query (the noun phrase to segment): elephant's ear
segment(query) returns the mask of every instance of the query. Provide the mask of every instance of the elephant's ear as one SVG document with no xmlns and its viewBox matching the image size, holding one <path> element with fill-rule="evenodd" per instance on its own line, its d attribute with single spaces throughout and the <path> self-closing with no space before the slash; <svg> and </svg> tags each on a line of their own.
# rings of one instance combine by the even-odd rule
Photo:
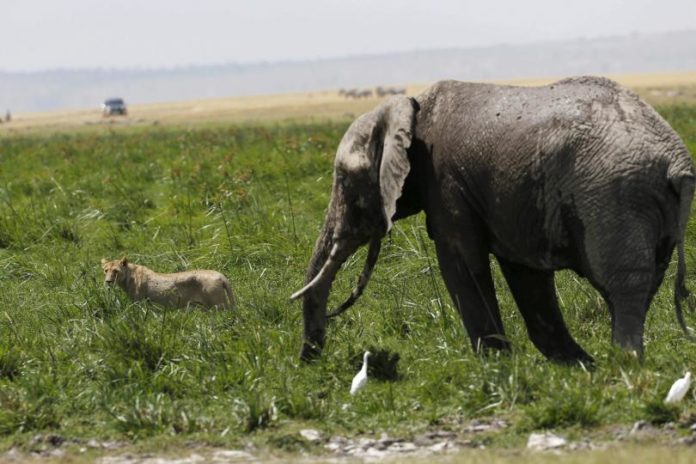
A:
<svg viewBox="0 0 696 464">
<path fill-rule="evenodd" d="M 381 198 L 386 229 L 385 233 L 390 231 L 393 224 L 391 219 L 396 211 L 396 203 L 401 194 L 405 180 L 410 170 L 410 166 L 407 154 L 407 150 L 411 144 L 416 109 L 415 102 L 410 98 L 403 96 L 395 96 L 383 103 L 383 148 L 379 170 L 379 181 Z"/>
<path fill-rule="evenodd" d="M 384 101 L 373 110 L 358 117 L 351 125 L 344 136 L 338 148 L 335 165 L 336 180 L 344 185 L 361 188 L 368 186 L 358 177 L 364 174 L 368 175 L 371 189 L 365 192 L 363 199 L 370 197 L 366 203 L 382 210 L 373 212 L 383 216 L 384 234 L 392 228 L 392 218 L 396 210 L 396 203 L 401 194 L 403 185 L 410 169 L 407 153 L 411 141 L 417 104 L 411 98 L 403 96 L 392 96 Z"/>
</svg>

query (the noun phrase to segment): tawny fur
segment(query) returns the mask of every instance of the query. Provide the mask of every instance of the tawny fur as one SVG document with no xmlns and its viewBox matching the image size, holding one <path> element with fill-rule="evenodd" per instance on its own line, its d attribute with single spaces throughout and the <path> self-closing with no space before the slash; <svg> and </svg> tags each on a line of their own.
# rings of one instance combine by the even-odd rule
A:
<svg viewBox="0 0 696 464">
<path fill-rule="evenodd" d="M 103 258 L 101 262 L 105 275 L 105 283 L 111 285 L 115 283 L 126 292 L 132 300 L 137 301 L 146 299 L 169 308 L 184 308 L 191 305 L 198 305 L 208 308 L 217 307 L 227 309 L 234 306 L 234 299 L 229 281 L 226 277 L 217 271 L 209 270 L 196 270 L 165 274 L 158 273 L 144 266 L 132 263 L 125 258 L 118 260 L 108 261 Z"/>
</svg>

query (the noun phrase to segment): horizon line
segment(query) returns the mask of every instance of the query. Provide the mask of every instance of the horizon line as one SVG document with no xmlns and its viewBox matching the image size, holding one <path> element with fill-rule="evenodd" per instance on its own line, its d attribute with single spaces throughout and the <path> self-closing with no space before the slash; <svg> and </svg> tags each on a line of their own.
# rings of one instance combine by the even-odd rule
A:
<svg viewBox="0 0 696 464">
<path fill-rule="evenodd" d="M 515 43 L 503 42 L 480 46 L 416 48 L 405 50 L 398 50 L 317 57 L 247 61 L 223 61 L 204 63 L 194 63 L 167 65 L 152 67 L 141 66 L 105 67 L 100 66 L 90 67 L 73 66 L 32 69 L 7 69 L 0 67 L 0 74 L 11 75 L 34 75 L 54 73 L 76 73 L 80 72 L 103 73 L 145 73 L 168 72 L 191 70 L 204 70 L 208 68 L 241 67 L 246 68 L 324 62 L 383 57 L 387 55 L 400 55 L 412 53 L 429 53 L 441 51 L 461 51 L 480 50 L 509 47 L 509 48 L 555 44 L 614 39 L 622 39 L 639 36 L 650 36 L 686 33 L 696 33 L 696 27 L 690 28 L 656 32 L 641 32 L 637 31 L 621 35 L 600 35 L 592 37 L 578 36 L 572 38 L 556 40 L 535 40 L 527 42 Z"/>
</svg>

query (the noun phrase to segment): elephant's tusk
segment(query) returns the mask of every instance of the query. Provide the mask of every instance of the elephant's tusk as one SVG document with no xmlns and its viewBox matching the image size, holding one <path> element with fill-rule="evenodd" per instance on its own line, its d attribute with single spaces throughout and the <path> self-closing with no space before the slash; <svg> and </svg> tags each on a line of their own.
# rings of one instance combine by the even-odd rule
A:
<svg viewBox="0 0 696 464">
<path fill-rule="evenodd" d="M 351 307 L 362 294 L 370 278 L 380 252 L 381 246 L 381 238 L 375 238 L 371 241 L 365 264 L 363 270 L 359 276 L 357 285 L 351 293 L 351 295 L 338 307 L 327 314 L 327 318 L 332 318 L 341 314 Z"/>
<path fill-rule="evenodd" d="M 335 259 L 338 249 L 338 245 L 339 244 L 335 243 L 326 261 L 320 270 L 314 278 L 307 284 L 301 289 L 291 295 L 290 298 L 291 300 L 295 300 L 299 298 L 316 285 L 325 275 L 328 268 L 335 265 Z"/>
<path fill-rule="evenodd" d="M 301 289 L 297 291 L 290 296 L 290 300 L 295 300 L 299 298 L 305 294 L 310 288 L 314 286 L 315 282 L 314 280 L 308 284 Z"/>
</svg>

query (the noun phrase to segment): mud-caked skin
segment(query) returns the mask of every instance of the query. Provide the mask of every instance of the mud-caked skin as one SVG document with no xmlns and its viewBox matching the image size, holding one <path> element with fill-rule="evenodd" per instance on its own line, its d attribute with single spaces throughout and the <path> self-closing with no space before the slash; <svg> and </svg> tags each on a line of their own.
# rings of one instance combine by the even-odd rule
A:
<svg viewBox="0 0 696 464">
<path fill-rule="evenodd" d="M 685 297 L 683 239 L 694 189 L 693 160 L 677 135 L 651 107 L 620 85 L 603 78 L 583 77 L 566 79 L 544 87 L 528 88 L 450 81 L 439 82 L 415 98 L 394 96 L 359 118 L 349 127 L 337 151 L 331 202 L 307 272 L 306 286 L 292 297 L 303 297 L 305 343 L 301 355 L 306 360 L 322 351 L 327 321 L 326 305 L 332 281 L 341 264 L 361 245 L 370 243 L 368 262 L 350 299 L 330 316 L 346 310 L 363 291 L 379 254 L 379 243 L 396 220 L 424 210 L 429 237 L 434 240 L 443 278 L 475 348 L 508 349 L 489 266 L 489 253 L 496 257 L 528 329 L 531 340 L 547 358 L 563 362 L 592 361 L 589 355 L 573 340 L 566 327 L 556 299 L 554 271 L 568 268 L 587 278 L 606 300 L 611 314 L 613 342 L 642 357 L 644 324 L 648 307 L 663 278 L 676 245 L 679 263 L 675 284 L 675 302 L 678 319 L 684 329 L 680 300 Z"/>
</svg>

